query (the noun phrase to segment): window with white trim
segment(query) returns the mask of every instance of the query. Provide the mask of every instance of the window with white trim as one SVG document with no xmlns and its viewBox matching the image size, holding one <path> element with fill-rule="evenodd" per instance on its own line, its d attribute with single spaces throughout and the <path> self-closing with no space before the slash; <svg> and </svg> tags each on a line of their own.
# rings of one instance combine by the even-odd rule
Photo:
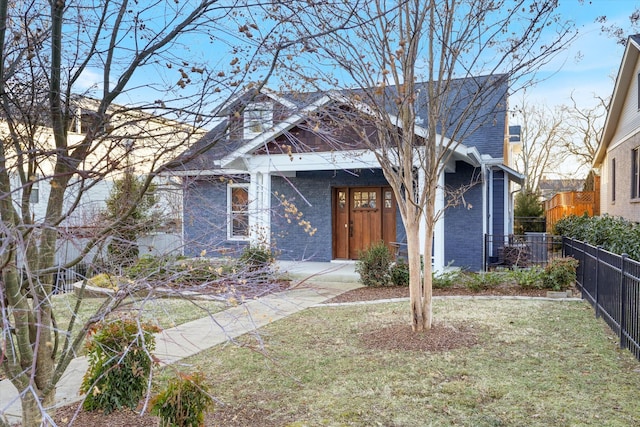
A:
<svg viewBox="0 0 640 427">
<path fill-rule="evenodd" d="M 248 189 L 248 184 L 228 184 L 228 191 L 227 209 L 228 219 L 228 239 L 233 240 L 245 240 L 249 238 L 249 217 L 248 208 L 249 204 Z"/>
<path fill-rule="evenodd" d="M 640 147 L 637 147 L 632 150 L 632 161 L 631 192 L 631 198 L 635 199 L 640 197 Z"/>
<path fill-rule="evenodd" d="M 252 103 L 247 106 L 244 112 L 244 139 L 252 139 L 273 126 L 273 105 L 270 103 L 263 102 L 261 103 Z"/>
</svg>

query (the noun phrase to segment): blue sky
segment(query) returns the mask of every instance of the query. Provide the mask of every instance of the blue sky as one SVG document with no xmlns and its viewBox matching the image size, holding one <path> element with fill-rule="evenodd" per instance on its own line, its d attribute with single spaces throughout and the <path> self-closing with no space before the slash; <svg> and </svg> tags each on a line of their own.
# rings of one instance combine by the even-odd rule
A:
<svg viewBox="0 0 640 427">
<path fill-rule="evenodd" d="M 623 28 L 633 31 L 629 24 L 629 16 L 633 10 L 640 6 L 640 0 L 559 0 L 559 13 L 568 20 L 574 21 L 578 28 L 579 34 L 576 40 L 538 73 L 539 77 L 544 77 L 545 81 L 526 91 L 527 102 L 545 103 L 549 106 L 569 103 L 571 92 L 580 105 L 591 106 L 595 104 L 594 95 L 606 98 L 611 95 L 615 77 L 625 48 L 618 44 L 614 38 L 601 33 L 601 24 L 594 22 L 598 16 L 606 15 L 609 21 L 617 23 Z M 202 60 L 217 62 L 209 64 L 209 68 L 215 68 L 225 62 L 225 51 L 229 48 L 218 49 L 207 40 L 190 39 L 194 43 L 187 47 L 182 55 L 193 55 Z M 88 69 L 83 76 L 86 87 L 100 82 L 101 74 Z M 133 83 L 143 86 L 149 83 L 149 76 L 146 72 L 134 77 Z M 511 102 L 513 106 L 522 98 L 518 93 Z M 117 101 L 126 103 L 137 100 L 125 97 Z M 145 99 L 156 95 L 144 90 Z M 165 77 L 177 80 L 177 74 Z M 156 74 L 156 79 L 162 78 Z"/>
<path fill-rule="evenodd" d="M 583 5 L 577 0 L 561 0 L 559 11 L 568 19 L 575 21 L 578 27 L 578 37 L 569 47 L 546 66 L 542 73 L 548 78 L 527 92 L 527 98 L 533 101 L 553 105 L 570 103 L 569 97 L 573 91 L 574 97 L 581 105 L 590 106 L 595 104 L 594 94 L 607 99 L 611 95 L 615 78 L 625 49 L 616 40 L 601 32 L 601 24 L 594 22 L 598 16 L 606 15 L 609 22 L 614 22 L 631 31 L 629 16 L 635 8 L 640 7 L 640 1 L 628 0 L 585 0 Z"/>
</svg>

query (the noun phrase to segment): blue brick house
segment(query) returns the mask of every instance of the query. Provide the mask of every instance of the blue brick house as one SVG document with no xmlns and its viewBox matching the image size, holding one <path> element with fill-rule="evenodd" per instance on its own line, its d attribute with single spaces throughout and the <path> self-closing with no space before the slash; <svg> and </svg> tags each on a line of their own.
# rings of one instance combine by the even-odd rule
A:
<svg viewBox="0 0 640 427">
<path fill-rule="evenodd" d="M 343 113 L 354 107 L 343 104 L 345 91 L 336 93 L 278 94 L 264 89 L 259 93 L 248 91 L 220 108 L 220 123 L 173 162 L 172 173 L 183 178 L 183 233 L 186 255 L 197 256 L 205 253 L 209 256 L 238 253 L 248 244 L 268 244 L 275 248 L 280 259 L 287 260 L 329 261 L 357 259 L 359 252 L 380 241 L 390 244 L 405 241 L 405 233 L 393 193 L 374 154 L 362 142 L 358 132 L 373 132 L 372 127 L 364 123 L 359 131 L 342 124 Z M 437 224 L 434 242 L 434 268 L 438 270 L 449 264 L 473 270 L 481 269 L 484 262 L 484 234 L 511 234 L 513 225 L 512 191 L 514 183 L 520 183 L 523 177 L 508 166 L 507 81 L 498 75 L 457 80 L 463 89 L 482 87 L 476 81 L 493 79 L 491 94 L 483 97 L 476 118 L 463 125 L 473 129 L 452 151 L 440 182 L 443 188 L 470 187 L 463 193 L 464 203 L 447 209 Z M 445 194 L 438 194 L 438 208 L 446 206 Z M 450 111 L 463 110 L 466 106 L 462 104 Z M 417 135 L 422 127 L 417 120 Z"/>
</svg>

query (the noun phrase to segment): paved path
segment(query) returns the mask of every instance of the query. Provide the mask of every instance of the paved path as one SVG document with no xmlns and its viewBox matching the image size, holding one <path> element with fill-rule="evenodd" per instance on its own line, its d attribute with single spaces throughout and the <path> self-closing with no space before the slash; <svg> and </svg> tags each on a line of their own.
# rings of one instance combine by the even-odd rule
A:
<svg viewBox="0 0 640 427">
<path fill-rule="evenodd" d="M 360 286 L 354 273 L 352 264 L 314 263 L 301 263 L 300 265 L 287 264 L 286 267 L 294 281 L 302 281 L 299 285 L 287 291 L 266 296 L 206 317 L 183 324 L 156 334 L 156 349 L 154 353 L 160 360 L 162 364 L 169 364 L 247 333 L 275 321 L 332 298 L 337 295 Z M 86 357 L 80 357 L 73 360 L 59 382 L 56 392 L 56 406 L 62 406 L 82 399 L 78 391 L 84 374 L 89 366 Z M 20 422 L 21 416 L 21 407 L 17 389 L 6 379 L 0 382 L 0 420 L 3 416 L 10 424 Z"/>
</svg>

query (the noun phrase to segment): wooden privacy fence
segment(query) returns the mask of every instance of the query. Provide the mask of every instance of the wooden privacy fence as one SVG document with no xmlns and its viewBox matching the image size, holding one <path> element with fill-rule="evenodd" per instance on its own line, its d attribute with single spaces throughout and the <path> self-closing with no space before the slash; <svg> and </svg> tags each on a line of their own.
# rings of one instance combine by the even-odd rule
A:
<svg viewBox="0 0 640 427">
<path fill-rule="evenodd" d="M 602 317 L 611 329 L 618 335 L 620 348 L 629 349 L 640 361 L 640 263 L 624 255 L 618 255 L 579 241 L 568 238 L 563 238 L 563 251 L 566 256 L 572 256 L 580 262 L 577 271 L 577 287 L 581 290 L 582 298 L 587 300 L 594 308 L 596 317 Z"/>
<path fill-rule="evenodd" d="M 586 192 L 566 192 L 558 193 L 549 200 L 545 201 L 546 230 L 551 232 L 556 222 L 566 216 L 574 215 L 581 216 L 586 213 L 589 216 L 596 216 L 600 214 L 599 201 L 599 196 L 597 192 L 592 191 Z"/>
</svg>

